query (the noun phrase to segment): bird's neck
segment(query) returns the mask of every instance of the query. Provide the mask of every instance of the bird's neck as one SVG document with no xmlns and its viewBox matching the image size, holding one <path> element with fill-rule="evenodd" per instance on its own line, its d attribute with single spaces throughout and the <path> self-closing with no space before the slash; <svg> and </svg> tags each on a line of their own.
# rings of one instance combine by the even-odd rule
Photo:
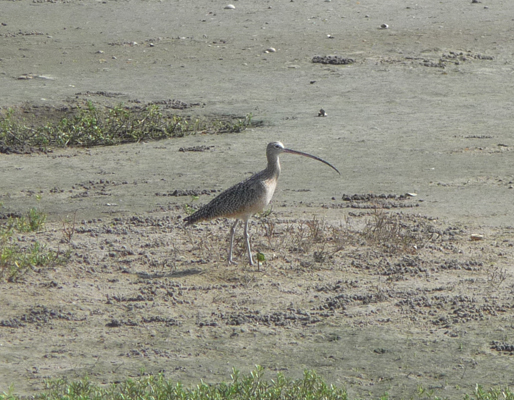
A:
<svg viewBox="0 0 514 400">
<path fill-rule="evenodd" d="M 267 175 L 271 178 L 279 179 L 278 178 L 280 174 L 281 170 L 279 159 L 277 156 L 276 158 L 270 159 L 268 160 L 268 164 L 265 171 L 266 171 L 266 175 Z"/>
</svg>

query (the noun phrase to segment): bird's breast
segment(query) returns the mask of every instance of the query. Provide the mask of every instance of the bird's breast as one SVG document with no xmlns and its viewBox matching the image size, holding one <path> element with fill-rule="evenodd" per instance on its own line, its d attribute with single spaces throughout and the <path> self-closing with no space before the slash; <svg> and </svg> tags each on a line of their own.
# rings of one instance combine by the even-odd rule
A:
<svg viewBox="0 0 514 400">
<path fill-rule="evenodd" d="M 277 179 L 269 179 L 264 181 L 264 184 L 266 188 L 265 192 L 266 194 L 264 199 L 264 206 L 268 205 L 270 202 L 274 194 L 277 184 Z"/>
</svg>

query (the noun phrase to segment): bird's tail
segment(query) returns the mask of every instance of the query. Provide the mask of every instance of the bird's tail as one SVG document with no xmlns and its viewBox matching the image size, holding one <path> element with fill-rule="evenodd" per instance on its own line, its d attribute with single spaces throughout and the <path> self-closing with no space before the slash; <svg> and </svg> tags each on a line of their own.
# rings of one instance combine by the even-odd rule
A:
<svg viewBox="0 0 514 400">
<path fill-rule="evenodd" d="M 186 226 L 188 226 L 195 223 L 197 221 L 193 218 L 194 214 L 193 214 L 191 215 L 190 215 L 184 218 L 183 221 L 184 221 Z"/>
<path fill-rule="evenodd" d="M 201 208 L 194 213 L 184 218 L 183 220 L 186 224 L 184 225 L 188 226 L 205 220 L 210 219 L 208 214 L 210 214 L 203 208 Z"/>
<path fill-rule="evenodd" d="M 186 223 L 186 225 L 190 225 L 199 222 L 203 221 L 207 221 L 218 218 L 223 217 L 231 217 L 236 214 L 232 208 L 233 199 L 231 199 L 230 192 L 225 191 L 217 197 L 199 209 L 191 215 L 190 215 L 183 219 Z"/>
</svg>

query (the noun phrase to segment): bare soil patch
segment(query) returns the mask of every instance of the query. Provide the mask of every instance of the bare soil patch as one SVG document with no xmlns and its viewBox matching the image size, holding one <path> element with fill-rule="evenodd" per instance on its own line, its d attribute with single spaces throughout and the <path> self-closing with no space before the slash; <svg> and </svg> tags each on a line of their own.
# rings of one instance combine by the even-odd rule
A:
<svg viewBox="0 0 514 400">
<path fill-rule="evenodd" d="M 472 241 L 467 226 L 449 226 L 434 219 L 380 209 L 341 214 L 341 219 L 299 219 L 286 210 L 256 219 L 252 224 L 253 246 L 267 257 L 258 270 L 244 266 L 245 250 L 242 238 L 235 245 L 241 266 L 226 266 L 228 222 L 220 221 L 183 229 L 183 209 L 174 207 L 170 211 L 77 222 L 71 238 L 59 223 L 50 224 L 45 232 L 19 236 L 21 242 L 44 241 L 52 249 L 62 249 L 70 238 L 71 261 L 64 267 L 37 269 L 15 283 L 2 283 L 2 369 L 3 383 L 14 382 L 19 393 L 29 393 L 42 389 L 43 379 L 62 376 L 80 377 L 86 374 L 96 381 L 107 384 L 138 375 L 143 367 L 146 373 L 164 373 L 166 377 L 192 383 L 199 377 L 214 382 L 225 379 L 234 365 L 245 370 L 257 364 L 298 377 L 304 368 L 313 368 L 330 381 L 347 387 L 353 395 L 382 394 L 386 391 L 395 396 L 412 396 L 420 385 L 451 397 L 473 388 L 473 382 L 507 383 L 513 352 L 509 332 L 514 312 L 512 301 L 514 286 L 510 271 L 514 250 L 509 228 L 490 232 L 485 240 Z"/>
</svg>

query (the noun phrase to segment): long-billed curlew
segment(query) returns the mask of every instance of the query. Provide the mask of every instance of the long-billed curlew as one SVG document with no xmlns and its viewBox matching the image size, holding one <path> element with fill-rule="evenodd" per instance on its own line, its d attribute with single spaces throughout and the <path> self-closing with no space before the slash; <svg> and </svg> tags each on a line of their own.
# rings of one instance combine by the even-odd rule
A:
<svg viewBox="0 0 514 400">
<path fill-rule="evenodd" d="M 235 218 L 236 220 L 232 226 L 230 232 L 230 243 L 228 259 L 228 263 L 234 263 L 232 256 L 234 235 L 239 219 L 244 220 L 244 236 L 248 253 L 249 263 L 254 266 L 248 232 L 248 221 L 251 215 L 262 211 L 271 200 L 275 190 L 281 170 L 279 159 L 280 153 L 290 153 L 305 156 L 322 162 L 334 169 L 336 172 L 341 173 L 335 167 L 326 161 L 318 157 L 306 153 L 285 148 L 281 142 L 272 142 L 267 145 L 266 156 L 267 154 L 267 167 L 244 181 L 237 184 L 226 190 L 194 213 L 184 219 L 187 225 L 202 221 L 206 221 L 217 218 Z"/>
</svg>

